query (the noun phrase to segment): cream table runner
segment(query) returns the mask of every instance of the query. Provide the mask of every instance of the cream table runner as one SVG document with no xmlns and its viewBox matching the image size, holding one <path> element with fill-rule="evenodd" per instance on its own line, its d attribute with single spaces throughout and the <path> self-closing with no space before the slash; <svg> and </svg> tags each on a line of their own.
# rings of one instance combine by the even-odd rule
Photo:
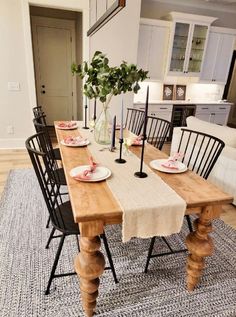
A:
<svg viewBox="0 0 236 317">
<path fill-rule="evenodd" d="M 88 145 L 88 149 L 95 160 L 103 166 L 108 167 L 112 172 L 111 177 L 106 180 L 113 194 L 119 203 L 123 213 L 123 225 L 122 232 L 123 242 L 129 241 L 132 237 L 147 238 L 155 236 L 167 236 L 174 233 L 178 233 L 181 229 L 186 208 L 186 202 L 144 163 L 143 169 L 149 176 L 143 179 L 134 177 L 134 172 L 139 171 L 140 165 L 140 159 L 132 153 L 127 156 L 122 156 L 128 161 L 124 164 L 117 164 L 114 160 L 119 157 L 119 149 L 112 153 L 108 150 L 101 151 L 104 146 L 98 144 L 94 141 L 93 134 L 88 130 L 79 129 L 81 136 L 90 140 L 90 145 Z"/>
</svg>

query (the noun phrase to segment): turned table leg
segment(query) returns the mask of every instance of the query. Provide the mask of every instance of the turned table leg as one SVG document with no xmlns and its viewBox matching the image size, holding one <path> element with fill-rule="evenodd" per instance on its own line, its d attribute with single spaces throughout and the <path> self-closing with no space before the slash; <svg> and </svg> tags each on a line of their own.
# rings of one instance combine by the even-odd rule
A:
<svg viewBox="0 0 236 317">
<path fill-rule="evenodd" d="M 196 230 L 188 235 L 186 239 L 186 244 L 188 249 L 190 253 L 187 260 L 187 287 L 189 291 L 192 291 L 198 283 L 203 271 L 204 265 L 204 258 L 213 254 L 214 248 L 212 239 L 209 235 L 210 232 L 212 232 L 212 225 L 211 223 L 213 219 L 218 218 L 221 210 L 220 206 L 207 206 L 203 207 L 202 211 L 198 219 L 194 220 L 194 225 Z"/>
<path fill-rule="evenodd" d="M 101 241 L 98 235 L 99 234 L 103 233 L 103 225 L 99 226 L 93 226 L 94 222 L 92 222 L 88 232 L 88 223 L 80 225 L 81 236 L 80 239 L 80 253 L 76 256 L 75 261 L 75 270 L 79 277 L 80 283 L 80 287 L 82 300 L 82 304 L 86 317 L 92 317 L 94 313 L 96 306 L 96 300 L 98 296 L 99 278 L 102 274 L 104 270 L 105 264 L 105 260 L 103 254 L 99 251 L 101 246 Z M 93 231 L 98 234 L 95 236 L 91 236 L 93 235 Z M 89 237 L 84 237 L 85 233 Z M 92 231 L 91 228 L 96 228 Z M 100 227 L 99 231 L 97 229 Z"/>
</svg>

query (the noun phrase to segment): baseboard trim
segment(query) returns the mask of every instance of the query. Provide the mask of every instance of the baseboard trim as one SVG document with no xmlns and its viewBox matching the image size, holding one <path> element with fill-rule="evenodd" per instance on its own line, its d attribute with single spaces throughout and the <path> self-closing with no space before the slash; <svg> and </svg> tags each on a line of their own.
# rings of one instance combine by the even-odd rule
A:
<svg viewBox="0 0 236 317">
<path fill-rule="evenodd" d="M 22 139 L 19 138 L 15 139 L 0 139 L 0 150 L 3 149 L 25 149 L 25 140 L 27 139 Z"/>
</svg>

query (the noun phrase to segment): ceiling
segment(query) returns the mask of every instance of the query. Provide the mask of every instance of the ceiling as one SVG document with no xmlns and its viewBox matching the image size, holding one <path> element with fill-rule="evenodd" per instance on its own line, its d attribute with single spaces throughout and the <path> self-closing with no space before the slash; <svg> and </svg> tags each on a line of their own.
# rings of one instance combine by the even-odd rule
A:
<svg viewBox="0 0 236 317">
<path fill-rule="evenodd" d="M 210 2 L 226 5 L 232 5 L 236 4 L 236 0 L 205 0 L 206 2 Z"/>
<path fill-rule="evenodd" d="M 236 13 L 236 0 L 141 0 L 147 2 L 152 1 L 156 1 L 156 2 L 173 4 L 177 5 L 183 5 L 191 7 L 204 8 L 224 12 L 231 12 Z"/>
</svg>

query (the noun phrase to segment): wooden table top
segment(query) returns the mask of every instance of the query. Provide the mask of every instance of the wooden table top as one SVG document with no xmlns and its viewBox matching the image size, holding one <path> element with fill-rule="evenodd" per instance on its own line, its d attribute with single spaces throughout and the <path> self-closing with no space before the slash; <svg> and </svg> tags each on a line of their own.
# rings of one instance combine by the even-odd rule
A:
<svg viewBox="0 0 236 317">
<path fill-rule="evenodd" d="M 79 182 L 73 179 L 69 174 L 70 170 L 75 167 L 80 165 L 84 165 L 88 163 L 89 151 L 89 147 L 69 147 L 63 146 L 60 142 L 63 138 L 69 135 L 79 135 L 79 130 L 62 130 L 56 129 L 56 133 L 61 153 L 63 166 L 64 167 L 69 193 L 74 215 L 75 222 L 83 222 L 97 220 L 102 220 L 106 224 L 122 223 L 122 212 L 111 191 L 105 181 L 96 183 Z M 171 174 L 163 173 L 153 170 L 157 174 L 177 193 L 186 201 L 188 214 L 200 212 L 196 207 L 201 207 L 209 205 L 220 205 L 233 202 L 233 198 L 212 184 L 193 172 L 189 171 L 179 174 Z M 167 155 L 147 143 L 145 150 L 144 161 L 148 166 L 150 161 L 167 157 Z M 131 151 L 139 157 L 141 152 L 141 147 L 130 147 Z"/>
</svg>

